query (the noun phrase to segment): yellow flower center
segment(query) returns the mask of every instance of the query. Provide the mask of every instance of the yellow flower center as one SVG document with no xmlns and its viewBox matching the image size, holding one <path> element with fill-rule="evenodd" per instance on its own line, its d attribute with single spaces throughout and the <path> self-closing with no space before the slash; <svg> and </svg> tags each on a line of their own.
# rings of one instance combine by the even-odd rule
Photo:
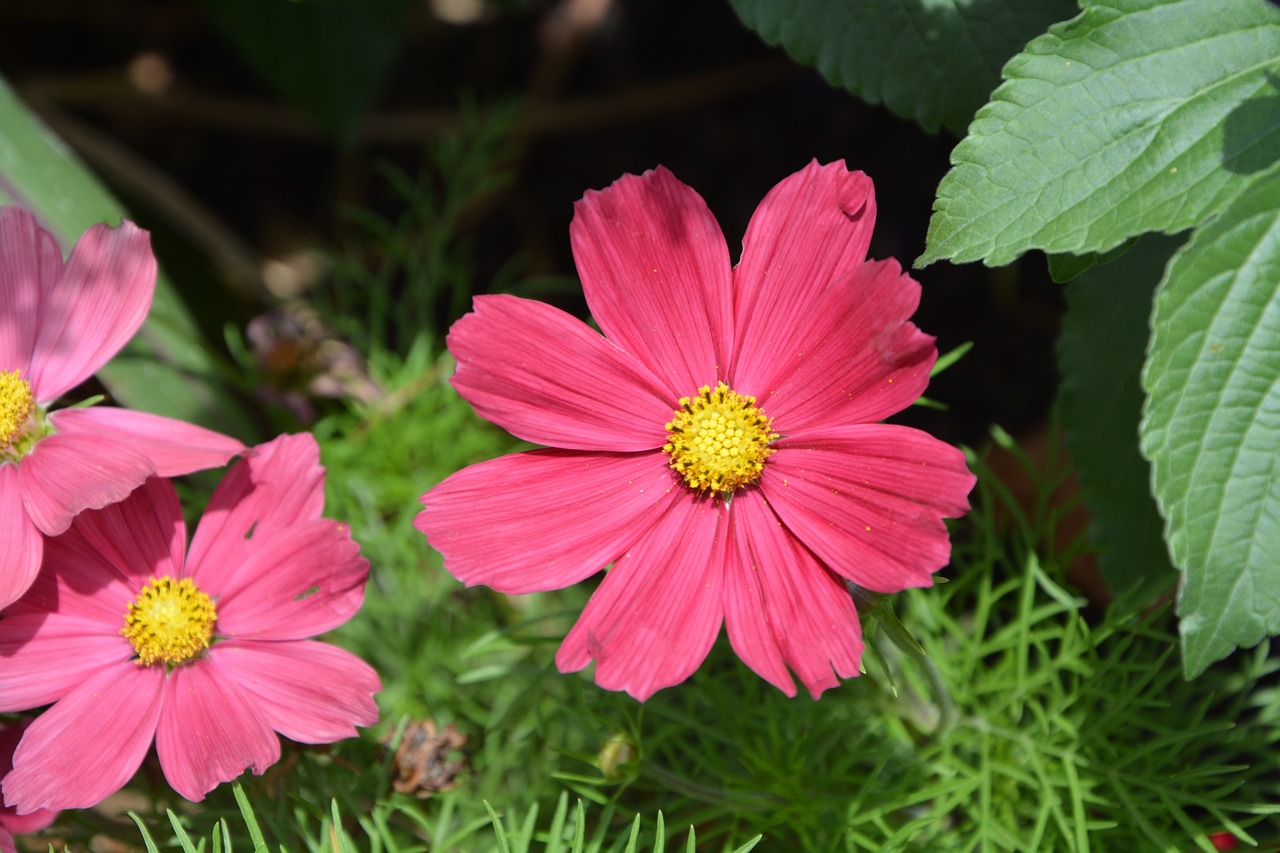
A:
<svg viewBox="0 0 1280 853">
<path fill-rule="evenodd" d="M 35 409 L 35 401 L 29 381 L 21 378 L 17 370 L 5 372 L 0 371 L 0 451 L 8 450 L 20 435 Z"/>
<path fill-rule="evenodd" d="M 139 665 L 150 665 L 160 661 L 171 667 L 181 664 L 199 655 L 209 646 L 217 616 L 214 602 L 189 579 L 175 581 L 168 576 L 157 579 L 153 577 L 128 607 L 125 617 L 125 626 L 120 633 L 129 640 L 137 653 Z"/>
<path fill-rule="evenodd" d="M 670 455 L 670 466 L 681 474 L 688 488 L 709 493 L 729 493 L 759 479 L 765 459 L 775 451 L 768 445 L 779 437 L 771 428 L 771 421 L 755 403 L 755 397 L 739 394 L 720 381 L 715 388 L 703 386 L 695 398 L 681 398 L 671 421 L 664 426 L 671 436 L 662 449 Z"/>
</svg>

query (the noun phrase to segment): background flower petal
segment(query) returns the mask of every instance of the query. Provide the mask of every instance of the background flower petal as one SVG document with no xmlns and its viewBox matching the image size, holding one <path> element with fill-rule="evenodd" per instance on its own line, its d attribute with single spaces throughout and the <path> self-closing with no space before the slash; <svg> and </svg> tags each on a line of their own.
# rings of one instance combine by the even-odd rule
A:
<svg viewBox="0 0 1280 853">
<path fill-rule="evenodd" d="M 42 295 L 54 287 L 63 269 L 61 253 L 53 236 L 43 229 L 32 214 L 18 207 L 0 206 L 0 371 L 21 370 L 27 379 L 37 331 L 40 325 Z"/>
<path fill-rule="evenodd" d="M 299 523 L 269 535 L 255 533 L 243 565 L 229 568 L 207 560 L 197 572 L 187 572 L 200 588 L 216 600 L 218 613 L 216 632 L 223 636 L 258 639 L 294 640 L 311 637 L 347 622 L 361 607 L 369 568 L 368 561 L 359 556 L 359 545 L 351 540 L 349 527 L 333 520 L 323 518 Z M 236 570 L 229 578 L 226 569 Z"/>
<path fill-rule="evenodd" d="M 663 382 L 673 401 L 694 394 L 702 384 L 714 385 L 728 365 L 733 332 L 731 259 L 723 232 L 700 195 L 661 166 L 637 176 L 624 175 L 603 191 L 588 191 L 576 205 L 570 229 L 571 247 L 590 311 L 608 339 L 643 362 Z"/>
<path fill-rule="evenodd" d="M 666 440 L 664 425 L 671 417 L 677 403 L 641 363 L 567 313 L 543 303 L 505 295 L 476 296 L 473 311 L 454 323 L 446 342 L 458 365 L 452 384 L 480 415 L 524 440 L 556 447 L 583 450 L 630 451 L 660 448 Z"/>
<path fill-rule="evenodd" d="M 74 518 L 83 510 L 103 507 L 124 499 L 154 471 L 151 461 L 136 451 L 119 445 L 109 438 L 88 434 L 58 434 L 42 438 L 18 465 L 22 497 L 29 515 L 38 528 L 47 535 L 56 535 L 66 530 Z"/>
<path fill-rule="evenodd" d="M 65 409 L 55 412 L 50 416 L 60 433 L 71 434 L 89 433 L 113 440 L 118 446 L 131 448 L 151 461 L 156 475 L 163 477 L 178 476 L 209 468 L 220 467 L 246 448 L 240 441 L 213 431 L 175 419 L 143 412 L 108 406 L 97 406 L 81 409 Z"/>
<path fill-rule="evenodd" d="M 778 441 L 760 480 L 764 496 L 788 528 L 828 567 L 866 589 L 888 593 L 932 584 L 932 573 L 948 563 L 951 544 L 943 518 L 960 516 L 969 509 L 967 496 L 976 481 L 966 466 L 962 452 L 918 430 L 895 425 L 873 424 L 828 429 Z"/>
<path fill-rule="evenodd" d="M 0 810 L 0 827 L 3 831 L 21 834 L 40 831 L 52 824 L 59 812 L 55 810 L 41 809 L 19 816 L 9 809 Z M 0 780 L 12 769 L 12 755 L 31 720 L 21 720 L 14 723 L 0 724 Z"/>
<path fill-rule="evenodd" d="M 217 565 L 216 578 L 218 585 L 232 583 L 234 574 L 247 558 L 254 541 L 295 524 L 320 518 L 324 505 L 324 468 L 320 465 L 318 444 L 309 433 L 284 435 L 246 451 L 243 458 L 230 468 L 217 487 L 194 533 L 187 559 L 187 573 L 200 575 L 211 583 L 216 579 L 203 568 L 206 564 Z"/>
<path fill-rule="evenodd" d="M 819 294 L 810 317 L 798 318 L 804 328 L 781 336 L 793 342 L 793 348 L 784 350 L 759 342 L 751 342 L 768 350 L 770 358 L 745 364 L 762 372 L 754 375 L 740 371 L 732 377 L 735 389 L 754 396 L 774 422 L 774 429 L 784 435 L 827 424 L 874 423 L 911 405 L 925 390 L 937 353 L 933 337 L 923 334 L 909 319 L 919 303 L 920 285 L 902 272 L 896 261 L 863 263 Z"/>
<path fill-rule="evenodd" d="M 175 669 L 168 677 L 169 685 L 156 729 L 156 749 L 166 779 L 175 791 L 189 800 L 198 801 L 220 783 L 232 780 L 249 768 L 259 775 L 281 758 L 278 738 L 247 698 L 235 685 L 218 675 L 215 669 L 197 663 Z"/>
<path fill-rule="evenodd" d="M 814 161 L 775 186 L 757 206 L 744 236 L 742 257 L 734 272 L 734 302 L 735 328 L 734 359 L 729 376 L 767 376 L 777 352 L 794 352 L 800 347 L 795 337 L 803 332 L 814 313 L 814 302 L 822 292 L 865 260 L 875 220 L 875 203 L 872 182 L 863 172 L 849 171 L 842 160 L 823 166 Z"/>
<path fill-rule="evenodd" d="M 583 453 L 547 449 L 514 454 L 474 465 L 455 473 L 421 497 L 424 508 L 413 523 L 444 558 L 445 569 L 468 585 L 483 584 L 511 594 L 564 588 L 599 571 L 622 554 L 649 529 L 658 514 L 654 507 L 671 503 L 680 478 L 668 467 L 668 457 L 660 452 L 633 454 Z"/>
<path fill-rule="evenodd" d="M 93 374 L 125 345 L 141 325 L 150 309 L 158 267 L 150 245 L 149 234 L 126 220 L 117 229 L 97 224 L 84 233 L 74 248 L 55 287 L 45 290 L 40 325 L 32 352 L 31 382 L 41 403 L 52 401 Z"/>
<path fill-rule="evenodd" d="M 784 667 L 779 679 L 778 667 L 785 660 L 815 700 L 828 688 L 839 685 L 838 677 L 857 677 L 863 648 L 857 609 L 843 581 L 826 569 L 785 527 L 757 490 L 737 494 L 730 507 L 738 565 L 725 573 L 726 628 L 735 651 L 752 669 L 791 696 L 795 694 L 794 686 Z"/>
<path fill-rule="evenodd" d="M 596 660 L 595 680 L 602 688 L 625 691 L 642 702 L 658 690 L 682 682 L 703 662 L 719 631 L 723 613 L 723 577 L 728 561 L 728 518 L 720 502 L 687 494 L 669 508 L 628 552 L 614 563 L 558 650 L 555 663 L 562 672 L 576 671 Z"/>
<path fill-rule="evenodd" d="M 357 735 L 356 726 L 371 726 L 378 721 L 378 708 L 372 697 L 381 689 L 381 681 L 373 668 L 354 655 L 333 645 L 312 641 L 284 642 L 262 642 L 231 640 L 217 643 L 208 653 L 205 663 L 250 696 L 255 708 L 274 730 L 295 741 L 305 743 L 326 743 Z"/>
<path fill-rule="evenodd" d="M 18 466 L 0 462 L 0 609 L 6 607 L 24 594 L 36 577 L 43 559 L 43 538 L 29 516 L 23 501 Z"/>
<path fill-rule="evenodd" d="M 14 770 L 3 780 L 4 801 L 23 815 L 37 809 L 87 808 L 96 805 L 123 786 L 138 769 L 153 739 L 166 685 L 163 668 L 123 664 L 102 671 L 84 681 L 31 723 L 13 757 Z"/>
</svg>

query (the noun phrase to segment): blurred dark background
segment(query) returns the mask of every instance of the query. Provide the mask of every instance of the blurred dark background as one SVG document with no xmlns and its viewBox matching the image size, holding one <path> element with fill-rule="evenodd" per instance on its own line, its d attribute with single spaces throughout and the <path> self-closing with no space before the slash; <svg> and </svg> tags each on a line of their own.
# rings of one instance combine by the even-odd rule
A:
<svg viewBox="0 0 1280 853">
<path fill-rule="evenodd" d="M 622 174 L 664 164 L 701 193 L 719 219 L 735 256 L 752 209 L 775 183 L 810 160 L 842 159 L 875 179 L 879 213 L 871 255 L 896 258 L 908 268 L 923 249 L 932 201 L 955 138 L 925 135 L 916 125 L 831 87 L 817 72 L 797 64 L 742 25 L 726 2 L 447 0 L 172 0 L 49 0 L 0 5 L 0 74 L 101 176 L 154 235 L 160 259 L 213 342 L 286 300 L 303 299 L 336 321 L 361 284 L 350 263 L 378 269 L 394 240 L 374 239 L 378 223 L 398 223 L 426 243 L 446 238 L 449 274 L 464 281 L 434 302 L 435 340 L 467 304 L 467 294 L 509 288 L 581 311 L 567 237 L 573 203 L 587 189 L 604 187 Z M 1054 393 L 1053 351 L 1062 302 L 1038 255 L 1003 269 L 938 264 L 914 273 L 926 288 L 916 323 L 938 338 L 941 352 L 972 340 L 975 349 L 931 385 L 929 396 L 950 406 L 947 413 L 915 407 L 901 418 L 951 441 L 981 445 L 993 421 L 1018 435 L 1043 422 Z M 443 221 L 404 218 L 412 193 L 427 193 Z"/>
</svg>

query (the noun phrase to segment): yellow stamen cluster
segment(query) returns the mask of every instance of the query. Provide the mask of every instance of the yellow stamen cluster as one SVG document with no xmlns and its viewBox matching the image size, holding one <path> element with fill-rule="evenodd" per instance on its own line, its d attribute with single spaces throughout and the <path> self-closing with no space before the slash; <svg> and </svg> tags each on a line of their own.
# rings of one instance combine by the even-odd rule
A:
<svg viewBox="0 0 1280 853">
<path fill-rule="evenodd" d="M 125 617 L 125 626 L 120 633 L 129 640 L 137 653 L 139 665 L 150 665 L 160 661 L 172 668 L 199 655 L 209 646 L 217 616 L 213 600 L 189 579 L 178 581 L 166 576 L 158 579 L 152 578 L 128 607 Z"/>
<path fill-rule="evenodd" d="M 720 381 L 714 389 L 704 385 L 695 398 L 681 398 L 671 421 L 664 426 L 671 437 L 662 449 L 670 456 L 670 466 L 681 474 L 688 487 L 698 491 L 726 494 L 751 483 L 759 478 L 766 458 L 775 451 L 768 445 L 779 437 L 771 428 L 772 421 L 756 406 L 754 397 L 739 394 Z"/>
<path fill-rule="evenodd" d="M 28 381 L 20 377 L 19 370 L 7 371 L 0 371 L 0 451 L 7 450 L 19 436 L 35 408 L 35 402 L 32 390 Z"/>
</svg>

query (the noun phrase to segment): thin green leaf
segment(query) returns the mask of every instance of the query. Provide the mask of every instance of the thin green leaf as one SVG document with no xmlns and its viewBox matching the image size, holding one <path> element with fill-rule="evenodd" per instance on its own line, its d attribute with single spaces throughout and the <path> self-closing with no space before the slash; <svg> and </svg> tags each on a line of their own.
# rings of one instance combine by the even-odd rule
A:
<svg viewBox="0 0 1280 853">
<path fill-rule="evenodd" d="M 952 153 L 952 168 L 940 185 L 921 266 L 940 259 L 1000 266 L 1034 248 L 1053 253 L 1104 252 L 1148 230 L 1172 233 L 1194 226 L 1224 205 L 1280 155 L 1280 113 L 1274 81 L 1280 73 L 1280 9 L 1259 0 L 1108 0 L 1086 3 L 1084 13 L 1033 41 L 1004 68 L 1005 81 L 978 113 L 966 137 Z"/>
<path fill-rule="evenodd" d="M 254 853 L 267 853 L 268 849 L 264 836 L 259 826 L 252 807 L 239 782 L 233 784 L 233 794 L 236 800 L 243 819 L 249 832 L 251 841 L 254 845 Z"/>
<path fill-rule="evenodd" d="M 1152 343 L 1142 379 L 1148 398 L 1141 426 L 1142 452 L 1152 463 L 1154 492 L 1166 524 L 1166 538 L 1175 565 L 1186 574 L 1178 603 L 1185 675 L 1193 677 L 1238 646 L 1251 646 L 1280 629 L 1280 499 L 1280 275 L 1280 169 L 1271 170 L 1210 223 L 1197 231 L 1172 261 L 1155 299 Z"/>
<path fill-rule="evenodd" d="M 144 844 L 148 853 L 160 853 L 159 849 L 153 839 L 142 819 L 132 811 L 126 812 L 137 826 L 143 839 Z"/>
</svg>

